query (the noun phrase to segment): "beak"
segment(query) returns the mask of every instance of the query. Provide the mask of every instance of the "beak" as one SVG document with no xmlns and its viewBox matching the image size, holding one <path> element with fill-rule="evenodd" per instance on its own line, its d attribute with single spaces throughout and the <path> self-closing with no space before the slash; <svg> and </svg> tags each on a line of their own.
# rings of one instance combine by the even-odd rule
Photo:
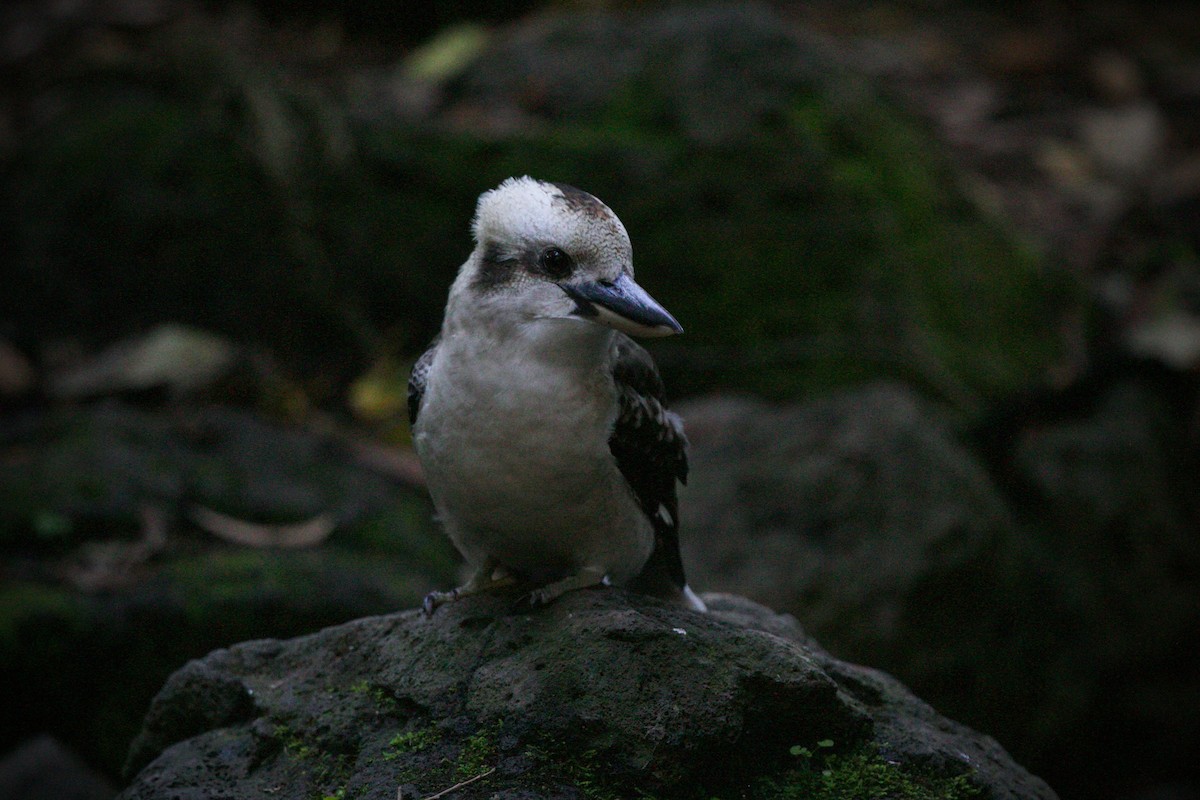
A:
<svg viewBox="0 0 1200 800">
<path fill-rule="evenodd" d="M 587 281 L 579 283 L 561 283 L 557 284 L 577 305 L 574 314 L 634 336 L 653 338 L 682 333 L 683 329 L 673 316 L 626 274 L 622 273 L 615 281 Z"/>
</svg>

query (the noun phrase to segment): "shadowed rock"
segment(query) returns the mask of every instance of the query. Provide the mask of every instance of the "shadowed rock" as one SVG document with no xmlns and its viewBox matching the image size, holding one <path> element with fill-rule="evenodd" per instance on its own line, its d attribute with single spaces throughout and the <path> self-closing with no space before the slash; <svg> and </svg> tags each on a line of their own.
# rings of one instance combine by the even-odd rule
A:
<svg viewBox="0 0 1200 800">
<path fill-rule="evenodd" d="M 298 639 L 244 643 L 192 662 L 171 678 L 154 702 L 130 755 L 130 771 L 139 769 L 123 800 L 177 797 L 249 797 L 268 789 L 290 797 L 388 798 L 426 796 L 475 777 L 457 797 L 535 796 L 556 797 L 634 796 L 635 792 L 707 797 L 737 790 L 740 796 L 770 797 L 805 786 L 813 798 L 836 796 L 838 783 L 881 781 L 880 792 L 920 784 L 934 797 L 1055 798 L 1054 791 L 1016 765 L 994 741 L 943 718 L 884 673 L 836 661 L 805 635 L 795 620 L 733 596 L 709 595 L 710 615 L 699 614 L 612 589 L 576 592 L 545 609 L 525 611 L 515 595 L 479 596 L 448 605 L 429 618 L 415 611 L 359 620 Z"/>
</svg>

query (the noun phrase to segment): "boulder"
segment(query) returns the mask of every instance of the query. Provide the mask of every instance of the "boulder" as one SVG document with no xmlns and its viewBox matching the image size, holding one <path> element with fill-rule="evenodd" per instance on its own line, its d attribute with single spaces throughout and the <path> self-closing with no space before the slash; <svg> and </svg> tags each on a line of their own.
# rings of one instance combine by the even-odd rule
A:
<svg viewBox="0 0 1200 800">
<path fill-rule="evenodd" d="M 806 403 L 781 405 L 728 396 L 681 405 L 691 443 L 691 479 L 681 500 L 684 558 L 694 588 L 740 593 L 797 616 L 814 636 L 839 657 L 886 668 L 945 713 L 990 733 L 1059 790 L 1077 797 L 1136 797 L 1149 785 L 1198 785 L 1193 743 L 1200 733 L 1194 710 L 1200 686 L 1188 643 L 1199 628 L 1196 452 L 1187 435 L 1188 398 L 1172 411 L 1171 393 L 1145 377 L 1103 382 L 1103 389 L 1017 409 L 1009 421 L 980 439 L 986 462 L 940 408 L 900 385 L 879 383 Z"/>
<path fill-rule="evenodd" d="M 1194 711 L 1200 701 L 1200 677 L 1192 651 L 1200 621 L 1200 485 L 1196 480 L 1200 454 L 1196 438 L 1194 389 L 1172 394 L 1165 383 L 1144 376 L 1112 381 L 1063 418 L 1028 425 L 1011 439 L 1007 476 L 1025 514 L 1036 520 L 1043 545 L 1051 557 L 1052 575 L 1077 610 L 1075 631 L 1045 652 L 1045 658 L 1076 677 L 1069 685 L 1081 713 L 1059 720 L 1037 760 L 1073 775 L 1089 796 L 1102 797 L 1139 780 L 1148 785 L 1179 783 L 1191 797 L 1200 796 L 1200 770 L 1193 743 L 1200 740 L 1200 721 Z M 1115 753 L 1097 764 L 1095 753 Z"/>
<path fill-rule="evenodd" d="M 448 605 L 429 617 L 415 611 L 362 619 L 289 641 L 266 640 L 243 643 L 190 663 L 171 677 L 152 705 L 130 755 L 131 782 L 121 799 L 255 797 L 266 791 L 286 797 L 423 798 L 457 785 L 456 798 L 690 796 L 789 797 L 1055 798 L 1053 790 L 1018 766 L 995 741 L 940 716 L 887 674 L 835 660 L 806 635 L 795 620 L 734 596 L 708 595 L 712 613 L 702 614 L 613 589 L 576 592 L 545 608 L 528 610 L 518 594 L 481 595 Z"/>
<path fill-rule="evenodd" d="M 426 494 L 376 467 L 353 440 L 309 427 L 272 422 L 245 408 L 185 405 L 155 410 L 109 401 L 5 417 L 0 431 L 0 685 L 21 688 L 0 706 L 0 751 L 46 731 L 98 769 L 116 775 L 147 704 L 169 674 L 187 660 L 243 639 L 293 635 L 356 618 L 412 606 L 431 588 L 454 581 L 459 558 L 435 526 Z M 317 549 L 307 535 L 316 520 L 327 537 Z M 244 546 L 250 532 L 264 539 L 260 546 Z"/>
<path fill-rule="evenodd" d="M 1059 736 L 1078 722 L 1087 701 L 1076 688 L 1091 685 L 1082 659 L 1068 657 L 1079 633 L 1079 612 L 1064 599 L 1041 545 L 1013 516 L 1005 498 L 978 459 L 961 443 L 942 413 L 902 385 L 879 383 L 800 404 L 773 405 L 749 399 L 716 398 L 681 406 L 691 441 L 691 476 L 681 504 L 684 557 L 694 587 L 743 594 L 796 615 L 819 640 L 840 657 L 884 667 L 943 709 L 991 733 L 1027 758 L 1043 755 Z M 1026 709 L 1040 709 L 1032 719 Z"/>
<path fill-rule="evenodd" d="M 920 592 L 933 599 L 937 583 L 971 571 L 997 552 L 1027 547 L 1002 496 L 981 463 L 958 441 L 945 419 L 913 392 L 899 384 L 879 383 L 805 403 L 779 406 L 746 399 L 716 397 L 681 406 L 692 446 L 690 482 L 681 500 L 685 553 L 696 586 L 750 594 L 762 602 L 798 613 L 816 636 L 836 642 L 835 649 L 859 658 L 868 650 L 912 646 L 912 624 L 920 618 L 928 628 L 935 614 L 946 621 L 957 612 L 943 604 L 917 602 Z M 967 602 L 967 585 L 952 595 L 956 604 Z M 998 573 L 1008 565 L 996 561 L 992 566 Z"/>
</svg>

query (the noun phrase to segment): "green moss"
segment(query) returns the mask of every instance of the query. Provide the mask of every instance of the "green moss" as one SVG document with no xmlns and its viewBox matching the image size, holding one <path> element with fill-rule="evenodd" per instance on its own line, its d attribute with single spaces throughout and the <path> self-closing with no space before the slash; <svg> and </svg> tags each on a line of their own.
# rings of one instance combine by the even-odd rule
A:
<svg viewBox="0 0 1200 800">
<path fill-rule="evenodd" d="M 456 772 L 459 777 L 465 779 L 481 774 L 494 765 L 498 750 L 496 739 L 500 725 L 484 726 L 466 739 L 459 752 L 456 762 Z"/>
<path fill-rule="evenodd" d="M 383 754 L 384 760 L 394 760 L 406 754 L 417 753 L 427 749 L 440 741 L 441 735 L 435 726 L 430 726 L 396 734 L 389 742 Z"/>
<path fill-rule="evenodd" d="M 420 570 L 432 578 L 448 581 L 454 580 L 460 560 L 446 536 L 434 526 L 432 508 L 425 496 L 403 495 L 396 498 L 396 503 L 356 521 L 339 532 L 339 543 L 358 552 L 370 553 L 374 559 L 384 555 L 396 566 L 406 566 Z"/>
<path fill-rule="evenodd" d="M 405 569 L 371 554 L 349 552 L 332 546 L 318 551 L 282 552 L 244 548 L 231 548 L 169 563 L 162 570 L 193 623 L 206 626 L 217 620 L 237 628 L 228 632 L 241 639 L 301 629 L 305 626 L 343 621 L 338 616 L 341 607 L 359 614 L 399 607 L 417 602 L 432 580 L 414 567 Z M 335 584 L 354 588 L 353 596 L 341 597 L 327 588 Z M 239 617 L 229 621 L 230 608 L 244 609 Z M 271 625 L 265 628 L 259 616 L 269 614 Z M 258 609 L 257 614 L 249 614 L 248 609 Z"/>
<path fill-rule="evenodd" d="M 463 739 L 435 725 L 424 723 L 396 733 L 387 739 L 380 752 L 378 767 L 389 775 L 389 779 L 399 783 L 413 782 L 429 789 L 439 786 L 443 787 L 483 776 L 482 781 L 473 785 L 494 785 L 495 776 L 491 774 L 496 765 L 500 749 L 498 739 L 500 724 L 485 725 Z"/>
<path fill-rule="evenodd" d="M 272 735 L 283 744 L 284 749 L 290 757 L 299 760 L 305 760 L 311 756 L 311 748 L 304 741 L 289 725 L 279 724 L 273 728 Z"/>
<path fill-rule="evenodd" d="M 305 771 L 314 785 L 318 787 L 316 797 L 323 800 L 329 797 L 342 798 L 345 793 L 344 785 L 353 767 L 353 760 L 348 754 L 331 752 L 320 743 L 308 737 L 304 732 L 285 723 L 279 723 L 273 728 L 273 736 L 282 744 L 285 755 Z"/>
<path fill-rule="evenodd" d="M 800 754 L 800 765 L 779 775 L 759 779 L 754 785 L 752 796 L 761 800 L 845 800 L 849 798 L 887 798 L 891 800 L 965 800 L 982 796 L 981 790 L 971 783 L 968 775 L 942 776 L 890 762 L 871 749 L 863 748 L 847 754 L 815 755 L 811 752 Z"/>
<path fill-rule="evenodd" d="M 544 136 L 480 142 L 464 136 L 426 136 L 402 130 L 364 132 L 368 157 L 385 167 L 413 193 L 393 209 L 405 219 L 405 248 L 431 251 L 428 272 L 403 277 L 406 296 L 441 297 L 466 249 L 445 253 L 445 241 L 462 241 L 475 193 L 509 175 L 527 173 L 580 185 L 612 203 L 631 234 L 641 281 L 681 319 L 689 335 L 654 346 L 674 394 L 690 394 L 719 386 L 743 388 L 774 396 L 795 396 L 884 376 L 908 380 L 963 407 L 1034 380 L 1057 353 L 1053 322 L 1059 289 L 1034 253 L 964 200 L 926 135 L 896 110 L 868 99 L 834 105 L 816 92 L 795 97 L 792 116 L 773 134 L 730 146 L 690 144 L 667 132 L 642 129 L 638 137 L 580 125 L 553 129 Z M 391 212 L 379 219 L 380 237 L 397 222 Z M 426 336 L 436 327 L 439 308 L 426 316 Z M 370 215 L 355 209 L 360 224 L 371 226 Z M 630 192 L 629 186 L 648 184 L 654 192 Z M 433 189 L 434 174 L 445 181 Z"/>
<path fill-rule="evenodd" d="M 37 583 L 14 582 L 0 589 L 0 656 L 7 667 L 22 655 L 16 651 L 23 646 L 24 637 L 44 628 L 49 625 L 59 633 L 63 628 L 79 630 L 86 626 L 87 611 L 70 592 L 60 588 Z M 65 655 L 69 645 L 64 640 L 61 655 Z M 43 644 L 49 644 L 45 637 L 38 636 L 38 641 Z M 37 653 L 40 658 L 47 653 Z"/>
<path fill-rule="evenodd" d="M 597 751 L 590 750 L 565 756 L 566 749 L 562 744 L 552 746 L 530 745 L 525 748 L 525 754 L 530 758 L 549 776 L 567 783 L 577 789 L 586 800 L 623 800 L 628 794 L 628 790 L 618 786 L 610 779 Z M 649 797 L 639 790 L 637 797 Z"/>
<path fill-rule="evenodd" d="M 968 775 L 938 776 L 926 769 L 890 763 L 870 747 L 861 747 L 843 754 L 834 753 L 834 743 L 829 739 L 792 748 L 793 765 L 768 775 L 756 777 L 712 776 L 703 786 L 690 782 L 685 786 L 665 776 L 656 776 L 670 796 L 700 800 L 718 800 L 722 798 L 749 798 L 753 800 L 871 800 L 876 797 L 891 800 L 968 800 L 982 796 L 981 790 L 972 784 Z M 653 794 L 614 779 L 601 754 L 594 750 L 567 755 L 561 745 L 551 742 L 525 747 L 525 754 L 537 764 L 537 772 L 549 786 L 567 784 L 575 788 L 588 800 L 617 800 L 628 797 L 651 798 Z"/>
<path fill-rule="evenodd" d="M 395 696 L 383 687 L 372 684 L 365 678 L 351 685 L 348 689 L 352 694 L 366 696 L 375 706 L 377 712 L 390 715 L 399 715 L 399 705 Z"/>
</svg>

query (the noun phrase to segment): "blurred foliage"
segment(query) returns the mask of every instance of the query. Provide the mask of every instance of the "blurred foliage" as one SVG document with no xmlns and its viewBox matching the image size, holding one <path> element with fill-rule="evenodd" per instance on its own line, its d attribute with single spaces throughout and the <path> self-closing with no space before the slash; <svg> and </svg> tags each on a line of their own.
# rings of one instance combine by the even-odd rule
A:
<svg viewBox="0 0 1200 800">
<path fill-rule="evenodd" d="M 21 434 L 22 445 L 9 448 L 0 462 L 0 548 L 6 555 L 4 588 L 0 589 L 0 680 L 22 687 L 22 701 L 6 707 L 0 750 L 37 731 L 50 730 L 107 773 L 116 775 L 149 701 L 168 675 L 188 659 L 243 639 L 297 635 L 354 618 L 414 606 L 431 587 L 454 585 L 459 560 L 447 538 L 435 529 L 425 493 L 404 489 L 356 460 L 353 451 L 327 436 L 266 424 L 254 412 L 208 407 L 170 416 L 109 402 L 51 413 Z M 197 529 L 187 518 L 197 505 L 225 510 L 259 522 L 292 522 L 323 512 L 338 524 L 321 548 L 292 549 L 232 547 Z"/>
<path fill-rule="evenodd" d="M 329 513 L 338 527 L 333 542 L 363 548 L 418 572 L 425 567 L 444 572 L 455 560 L 448 542 L 435 530 L 425 492 L 398 487 L 388 474 L 375 471 L 355 454 L 354 443 L 300 429 L 264 423 L 254 412 L 212 406 L 188 409 L 186 422 L 181 416 L 156 414 L 112 402 L 83 408 L 65 409 L 47 416 L 22 433 L 22 446 L 0 463 L 0 547 L 17 552 L 63 553 L 90 539 L 135 538 L 145 525 L 143 513 L 148 507 L 162 511 L 169 526 L 183 526 L 191 507 L 200 506 L 262 524 L 290 524 Z M 430 539 L 438 545 L 437 552 L 427 549 Z"/>
<path fill-rule="evenodd" d="M 67 76 L 52 90 L 66 109 L 58 119 L 27 137 L 4 169 L 2 234 L 13 270 L 0 310 L 16 329 L 8 334 L 35 340 L 71 334 L 102 342 L 166 319 L 231 333 L 241 341 L 266 344 L 286 356 L 307 353 L 315 364 L 332 365 L 363 349 L 370 333 L 337 283 L 338 276 L 316 230 L 319 216 L 312 206 L 316 184 L 334 177 L 350 146 L 340 114 L 315 92 L 294 89 L 268 68 L 250 64 L 193 30 L 175 35 L 143 59 Z"/>
<path fill-rule="evenodd" d="M 464 21 L 503 22 L 544 4 L 527 0 L 444 0 L 436 3 L 375 0 L 292 2 L 285 0 L 239 0 L 235 3 L 224 0 L 208 0 L 206 6 L 215 11 L 223 11 L 243 5 L 251 7 L 273 23 L 304 21 L 323 23 L 336 22 L 352 35 L 389 42 L 410 44 L 431 35 L 445 26 Z"/>
<path fill-rule="evenodd" d="M 67 111 L 23 143 L 4 167 L 0 240 L 16 269 L 0 310 L 18 339 L 72 335 L 104 340 L 168 319 L 217 330 L 274 350 L 285 363 L 338 389 L 383 354 L 417 354 L 438 326 L 448 283 L 471 247 L 467 228 L 477 194 L 510 175 L 525 174 L 581 186 L 613 205 L 632 235 L 642 282 L 677 315 L 689 335 L 655 348 L 676 396 L 727 386 L 784 397 L 882 376 L 905 378 L 962 407 L 1037 379 L 1057 351 L 1055 288 L 1036 257 L 964 200 L 920 128 L 863 88 L 830 71 L 756 111 L 756 129 L 739 138 L 681 133 L 688 111 L 667 95 L 670 81 L 647 66 L 601 102 L 557 123 L 512 133 L 418 125 L 387 117 L 353 119 L 328 95 L 250 57 L 219 48 L 204 29 L 188 28 L 161 43 L 153 59 L 66 76 L 56 88 Z"/>
<path fill-rule="evenodd" d="M 59 410 L 29 424 L 0 462 L 0 549 L 5 553 L 4 586 L 0 591 L 0 680 L 22 687 L 22 701 L 6 707 L 0 751 L 33 732 L 50 730 L 107 773 L 116 775 L 151 698 L 168 675 L 187 660 L 243 639 L 297 635 L 354 618 L 414 606 L 430 588 L 455 584 L 459 559 L 448 539 L 435 529 L 428 500 L 359 462 L 352 449 L 330 436 L 266 423 L 252 411 L 217 407 L 189 408 L 186 413 L 164 414 L 110 402 Z M 320 548 L 297 549 L 232 547 L 197 529 L 187 518 L 196 505 L 220 509 L 260 523 L 293 522 L 321 513 L 337 522 L 332 535 Z"/>
<path fill-rule="evenodd" d="M 0 591 L 0 679 L 22 687 L 20 700 L 7 706 L 0 747 L 7 749 L 32 732 L 50 730 L 110 775 L 117 775 L 149 703 L 168 675 L 188 660 L 241 640 L 296 636 L 362 616 L 386 613 L 415 604 L 429 587 L 423 574 L 416 575 L 387 557 L 328 546 L 319 551 L 288 552 L 223 548 L 172 561 L 152 578 L 120 593 L 80 593 L 68 587 L 23 580 L 9 581 Z"/>
</svg>

